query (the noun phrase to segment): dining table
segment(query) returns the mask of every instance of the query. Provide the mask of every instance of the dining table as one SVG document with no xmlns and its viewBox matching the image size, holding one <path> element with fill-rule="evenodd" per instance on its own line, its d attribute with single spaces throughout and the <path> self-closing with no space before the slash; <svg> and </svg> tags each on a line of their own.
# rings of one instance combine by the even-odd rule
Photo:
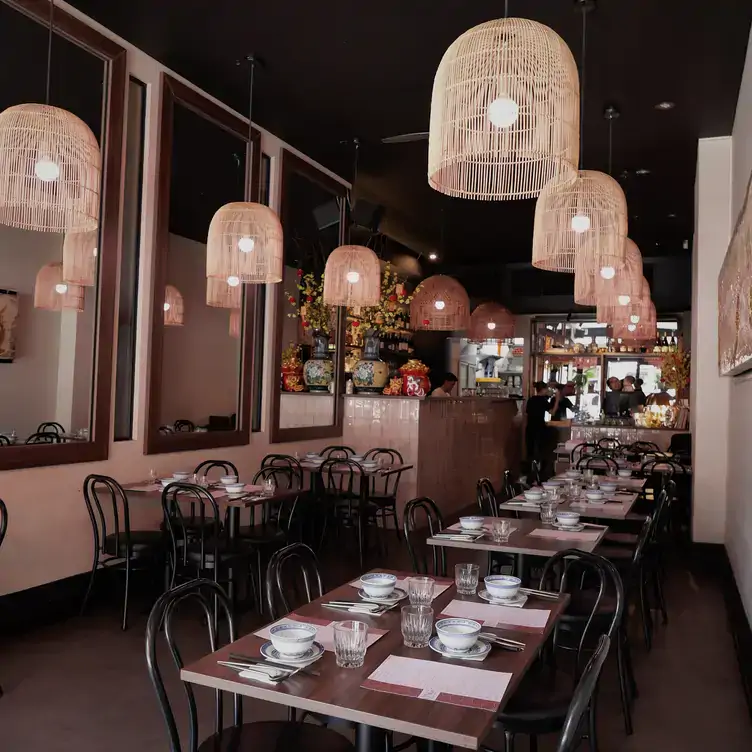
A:
<svg viewBox="0 0 752 752">
<path fill-rule="evenodd" d="M 380 615 L 352 615 L 325 607 L 332 600 L 358 601 L 358 581 L 347 582 L 256 632 L 248 634 L 181 669 L 181 678 L 187 682 L 354 723 L 357 752 L 382 752 L 388 731 L 424 739 L 429 749 L 446 750 L 452 747 L 478 750 L 494 725 L 496 718 L 532 665 L 566 607 L 570 596 L 558 593 L 555 598 L 529 597 L 523 608 L 491 605 L 474 596 L 459 596 L 452 580 L 436 578 L 433 605 L 435 619 L 461 614 L 481 620 L 485 632 L 521 642 L 525 646 L 517 652 L 494 645 L 482 662 L 445 657 L 429 648 L 410 649 L 403 645 L 400 608 L 407 600 Z M 218 664 L 234 654 L 259 658 L 272 625 L 292 621 L 317 625 L 317 638 L 325 648 L 322 657 L 308 667 L 316 673 L 300 672 L 274 685 L 241 677 L 237 670 Z M 351 618 L 367 623 L 370 642 L 361 668 L 338 668 L 331 642 L 332 623 Z M 409 572 L 381 570 L 397 575 L 397 585 L 404 588 Z"/>
<path fill-rule="evenodd" d="M 607 480 L 617 484 L 617 490 L 633 490 L 638 491 L 643 490 L 647 482 L 647 477 L 633 476 L 627 478 L 616 476 L 608 476 Z M 561 473 L 553 477 L 558 480 L 566 482 L 570 480 L 565 473 Z M 603 481 L 606 476 L 595 476 L 598 480 Z"/>
<path fill-rule="evenodd" d="M 591 519 L 626 520 L 639 496 L 638 492 L 618 491 L 613 494 L 608 494 L 606 503 L 598 504 L 590 503 L 583 495 L 575 500 L 565 499 L 560 496 L 557 508 L 558 511 L 572 511 L 577 512 L 583 517 Z M 499 511 L 510 512 L 535 516 L 540 516 L 540 504 L 526 499 L 523 493 L 511 499 L 498 504 Z"/>
</svg>

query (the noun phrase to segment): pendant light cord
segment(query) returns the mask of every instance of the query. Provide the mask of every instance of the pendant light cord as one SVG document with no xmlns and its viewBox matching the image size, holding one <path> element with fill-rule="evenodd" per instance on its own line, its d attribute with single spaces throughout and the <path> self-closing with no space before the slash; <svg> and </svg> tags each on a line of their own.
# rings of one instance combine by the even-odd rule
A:
<svg viewBox="0 0 752 752">
<path fill-rule="evenodd" d="M 50 105 L 51 81 L 51 63 L 54 19 L 54 0 L 50 0 L 49 7 L 48 40 L 47 60 L 46 83 L 46 93 L 45 104 Z"/>
<path fill-rule="evenodd" d="M 584 162 L 584 126 L 585 104 L 586 61 L 586 22 L 588 10 L 586 6 L 582 6 L 582 44 L 581 57 L 580 90 L 580 169 L 582 169 Z"/>
<path fill-rule="evenodd" d="M 508 18 L 509 12 L 509 0 L 505 0 L 505 6 L 504 17 L 505 19 Z"/>
<path fill-rule="evenodd" d="M 253 144 L 253 123 L 252 119 L 253 109 L 253 98 L 255 75 L 256 59 L 253 54 L 246 55 L 246 60 L 249 64 L 249 95 L 248 116 L 249 120 L 248 131 L 248 149 L 250 156 L 250 165 L 247 165 L 246 172 L 246 183 L 245 187 L 246 201 L 251 201 L 254 151 Z"/>
<path fill-rule="evenodd" d="M 613 118 L 609 118 L 608 123 L 608 172 L 609 176 L 612 176 L 612 156 L 613 134 Z"/>
</svg>

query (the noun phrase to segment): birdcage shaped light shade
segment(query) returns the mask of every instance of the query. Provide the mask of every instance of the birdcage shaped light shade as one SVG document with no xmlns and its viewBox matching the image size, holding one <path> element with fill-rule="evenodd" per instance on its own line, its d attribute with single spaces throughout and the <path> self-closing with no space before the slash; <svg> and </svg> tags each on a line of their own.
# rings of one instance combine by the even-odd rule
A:
<svg viewBox="0 0 752 752">
<path fill-rule="evenodd" d="M 631 341 L 648 341 L 655 340 L 657 336 L 657 326 L 654 315 L 652 318 L 647 318 L 637 323 L 628 322 L 622 322 L 618 323 L 613 326 L 613 334 L 614 338 Z"/>
<path fill-rule="evenodd" d="M 0 223 L 27 230 L 66 233 L 88 232 L 97 229 L 100 204 L 101 152 L 94 134 L 82 120 L 66 110 L 41 104 L 20 104 L 0 112 Z"/>
<path fill-rule="evenodd" d="M 447 49 L 438 67 L 433 86 L 429 131 L 428 182 L 434 189 L 451 196 L 471 199 L 496 200 L 537 197 L 544 185 L 553 180 L 573 181 L 577 171 L 579 148 L 579 77 L 574 59 L 565 42 L 551 29 L 532 20 L 508 18 L 483 23 L 465 32 Z"/>
<path fill-rule="evenodd" d="M 62 262 L 55 262 L 43 266 L 37 273 L 34 290 L 34 308 L 52 311 L 72 310 L 81 313 L 84 309 L 84 288 L 79 285 L 64 281 L 63 274 Z"/>
<path fill-rule="evenodd" d="M 235 309 L 230 311 L 229 324 L 229 336 L 235 339 L 239 339 L 241 332 L 241 309 Z"/>
<path fill-rule="evenodd" d="M 99 233 L 97 229 L 85 232 L 66 233 L 63 244 L 63 280 L 84 286 L 95 286 L 97 278 L 97 266 Z"/>
<path fill-rule="evenodd" d="M 371 249 L 356 245 L 346 245 L 333 249 L 327 260 L 324 273 L 323 302 L 328 305 L 353 307 L 368 306 L 375 306 L 379 303 L 381 295 L 381 272 L 379 259 Z"/>
<path fill-rule="evenodd" d="M 163 307 L 164 317 L 164 326 L 182 326 L 184 323 L 184 305 L 182 295 L 177 288 L 172 285 L 166 285 Z"/>
<path fill-rule="evenodd" d="M 499 341 L 513 338 L 515 330 L 515 317 L 507 308 L 497 303 L 485 303 L 476 307 L 471 314 L 467 335 L 468 339 L 477 342 L 488 340 L 494 340 Z"/>
<path fill-rule="evenodd" d="M 640 251 L 631 239 L 627 238 L 626 243 L 626 252 L 623 262 L 615 268 L 613 276 L 604 277 L 603 273 L 594 274 L 597 305 L 606 308 L 629 305 L 631 301 L 639 296 L 642 288 L 643 271 L 642 258 Z"/>
<path fill-rule="evenodd" d="M 639 294 L 631 299 L 628 305 L 614 305 L 606 306 L 600 303 L 597 308 L 597 316 L 599 321 L 616 325 L 621 324 L 638 323 L 643 319 L 648 320 L 651 306 L 651 291 L 647 281 L 643 275 L 641 282 Z"/>
<path fill-rule="evenodd" d="M 230 309 L 237 309 L 241 307 L 242 301 L 242 286 L 238 280 L 233 280 L 229 281 L 210 277 L 206 281 L 206 302 L 207 306 Z"/>
<path fill-rule="evenodd" d="M 443 275 L 435 275 L 422 282 L 414 295 L 410 305 L 410 318 L 411 328 L 415 330 L 446 331 L 466 330 L 469 320 L 469 301 L 467 293 L 461 284 L 451 277 Z"/>
<path fill-rule="evenodd" d="M 283 276 L 283 232 L 279 218 L 273 210 L 261 204 L 246 202 L 235 202 L 222 206 L 214 215 L 210 224 L 207 243 L 207 277 L 254 284 L 279 283 Z"/>
<path fill-rule="evenodd" d="M 603 172 L 583 170 L 579 172 L 576 179 L 570 182 L 552 181 L 543 188 L 536 203 L 533 237 L 533 266 L 550 271 L 576 273 L 579 261 L 594 264 L 620 264 L 624 261 L 628 224 L 627 203 L 623 191 L 617 181 Z"/>
</svg>

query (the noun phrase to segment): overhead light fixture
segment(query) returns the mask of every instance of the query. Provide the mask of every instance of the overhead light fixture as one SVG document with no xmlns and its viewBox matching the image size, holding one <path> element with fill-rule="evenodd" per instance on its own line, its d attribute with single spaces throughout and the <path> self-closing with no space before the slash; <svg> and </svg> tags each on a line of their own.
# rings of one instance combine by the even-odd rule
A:
<svg viewBox="0 0 752 752">
<path fill-rule="evenodd" d="M 629 304 L 631 300 L 631 296 L 629 295 L 619 295 L 618 297 L 618 301 L 619 305 L 624 306 L 628 305 Z"/>
<path fill-rule="evenodd" d="M 442 300 L 437 300 L 434 303 L 434 307 L 438 310 L 440 311 L 445 310 L 444 309 L 446 305 L 444 301 Z"/>
<path fill-rule="evenodd" d="M 499 341 L 510 339 L 514 337 L 515 329 L 515 317 L 507 308 L 500 304 L 491 302 L 478 305 L 471 314 L 467 334 L 468 339 L 472 341 L 494 340 Z"/>
<path fill-rule="evenodd" d="M 613 279 L 616 273 L 615 267 L 611 266 L 603 266 L 600 270 L 600 275 L 602 279 L 608 280 Z"/>
<path fill-rule="evenodd" d="M 627 325 L 627 327 L 628 331 L 633 332 L 635 332 L 637 328 L 636 324 L 635 323 L 631 323 Z"/>
<path fill-rule="evenodd" d="M 434 252 L 431 252 L 428 257 L 430 261 L 435 261 L 438 259 L 438 255 Z"/>
<path fill-rule="evenodd" d="M 414 293 L 410 306 L 410 320 L 411 328 L 415 330 L 454 331 L 463 330 L 467 328 L 469 316 L 469 299 L 463 286 L 453 278 L 443 275 L 435 275 L 423 281 Z"/>
<path fill-rule="evenodd" d="M 379 259 L 371 249 L 357 245 L 344 245 L 333 250 L 327 259 L 324 273 L 323 302 L 328 305 L 352 307 L 373 306 L 378 305 L 381 295 L 381 272 Z"/>
<path fill-rule="evenodd" d="M 281 283 L 283 275 L 283 230 L 278 216 L 271 208 L 258 203 L 245 201 L 230 203 L 222 207 L 214 214 L 209 227 L 207 243 L 207 278 L 215 278 L 223 281 L 236 276 L 241 282 L 251 284 Z M 253 134 L 252 113 L 254 78 L 256 59 L 250 54 L 247 58 L 250 68 L 248 148 L 253 160 L 261 157 L 253 154 Z M 250 186 L 246 185 L 246 194 L 250 196 Z"/>
<path fill-rule="evenodd" d="M 656 110 L 663 111 L 667 111 L 672 109 L 675 107 L 675 103 L 672 101 L 663 101 L 658 103 L 654 106 Z"/>
<path fill-rule="evenodd" d="M 651 170 L 646 168 L 640 168 L 635 170 L 635 174 L 639 176 L 643 176 L 647 175 L 651 173 Z"/>
<path fill-rule="evenodd" d="M 85 286 L 96 286 L 97 270 L 98 241 L 99 237 L 98 228 L 87 232 L 66 233 L 63 243 L 63 277 L 65 281 Z"/>
<path fill-rule="evenodd" d="M 242 288 L 240 283 L 240 279 L 236 276 L 231 276 L 224 280 L 213 278 L 207 278 L 206 283 L 206 304 L 211 307 L 233 309 L 241 308 L 242 302 Z"/>
<path fill-rule="evenodd" d="M 615 267 L 615 273 L 613 277 L 608 279 L 599 274 L 595 281 L 595 297 L 599 310 L 628 305 L 630 301 L 637 300 L 642 291 L 643 275 L 642 256 L 636 245 L 631 239 L 627 238 L 625 246 L 626 252 L 623 262 Z"/>
<path fill-rule="evenodd" d="M 43 266 L 37 274 L 34 289 L 34 307 L 38 309 L 53 311 L 71 310 L 81 313 L 84 309 L 84 295 L 85 291 L 83 286 L 66 282 L 63 278 L 63 271 L 62 262 L 55 262 Z"/>
<path fill-rule="evenodd" d="M 434 80 L 429 131 L 428 182 L 437 191 L 455 197 L 483 200 L 499 200 L 536 197 L 550 180 L 569 181 L 575 178 L 578 160 L 579 82 L 574 58 L 563 39 L 550 28 L 529 19 L 505 18 L 484 23 L 465 32 L 450 45 L 439 64 Z"/>
<path fill-rule="evenodd" d="M 184 322 L 184 312 L 183 297 L 177 288 L 168 284 L 165 288 L 165 294 L 163 306 L 163 322 L 165 326 L 183 326 Z"/>
<path fill-rule="evenodd" d="M 491 321 L 487 323 L 487 328 L 492 331 L 495 330 L 496 326 L 496 323 L 492 321 Z"/>
</svg>

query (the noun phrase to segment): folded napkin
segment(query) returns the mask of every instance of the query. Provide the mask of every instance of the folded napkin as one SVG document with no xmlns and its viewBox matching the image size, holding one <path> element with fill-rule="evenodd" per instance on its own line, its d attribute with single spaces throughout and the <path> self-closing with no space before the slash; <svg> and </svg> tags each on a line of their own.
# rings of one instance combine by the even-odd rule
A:
<svg viewBox="0 0 752 752">
<path fill-rule="evenodd" d="M 272 685 L 276 684 L 278 679 L 289 673 L 290 672 L 281 669 L 277 671 L 271 672 L 263 667 L 258 668 L 260 669 L 251 669 L 245 670 L 239 673 L 239 677 L 263 683 Z"/>
</svg>

